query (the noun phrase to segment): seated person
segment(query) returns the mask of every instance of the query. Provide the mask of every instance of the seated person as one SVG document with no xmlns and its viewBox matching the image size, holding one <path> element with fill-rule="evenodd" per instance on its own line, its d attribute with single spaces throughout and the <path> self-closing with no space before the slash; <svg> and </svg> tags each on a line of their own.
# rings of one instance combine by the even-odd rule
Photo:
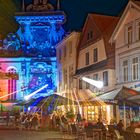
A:
<svg viewBox="0 0 140 140">
<path fill-rule="evenodd" d="M 117 125 L 117 129 L 119 132 L 121 136 L 123 132 L 123 128 L 124 126 L 122 120 L 121 119 Z"/>
<path fill-rule="evenodd" d="M 126 131 L 135 132 L 135 122 L 133 120 L 130 124 L 130 126 L 126 128 Z"/>
<path fill-rule="evenodd" d="M 104 130 L 106 130 L 106 129 L 103 123 L 99 118 L 97 123 L 97 125 L 96 123 L 97 128 Z"/>
</svg>

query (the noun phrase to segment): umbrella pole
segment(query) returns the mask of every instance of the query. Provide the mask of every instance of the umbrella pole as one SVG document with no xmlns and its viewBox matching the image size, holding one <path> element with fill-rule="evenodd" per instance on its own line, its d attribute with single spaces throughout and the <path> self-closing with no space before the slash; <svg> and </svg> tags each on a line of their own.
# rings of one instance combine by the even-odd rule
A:
<svg viewBox="0 0 140 140">
<path fill-rule="evenodd" d="M 43 113 L 43 107 L 41 105 L 41 119 L 42 121 Z"/>
<path fill-rule="evenodd" d="M 123 109 L 124 113 L 124 127 L 126 130 L 126 113 L 125 102 L 123 103 L 123 107 L 124 111 Z"/>
<path fill-rule="evenodd" d="M 139 117 L 140 115 L 140 105 L 139 107 Z"/>
<path fill-rule="evenodd" d="M 132 108 L 130 106 L 130 123 L 132 120 Z"/>
</svg>

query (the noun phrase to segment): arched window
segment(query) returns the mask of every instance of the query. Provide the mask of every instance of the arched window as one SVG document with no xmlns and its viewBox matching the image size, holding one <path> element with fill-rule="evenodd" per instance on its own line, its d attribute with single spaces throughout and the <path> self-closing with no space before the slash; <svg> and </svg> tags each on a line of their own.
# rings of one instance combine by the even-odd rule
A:
<svg viewBox="0 0 140 140">
<path fill-rule="evenodd" d="M 9 100 L 16 100 L 16 85 L 17 83 L 16 83 L 16 79 L 10 79 L 8 80 L 8 94 L 10 95 L 8 97 Z M 10 73 L 10 74 L 15 74 L 17 72 L 15 68 L 12 68 L 12 67 L 7 70 L 8 73 Z M 11 94 L 11 93 L 14 93 L 14 94 Z M 14 92 L 15 92 L 15 93 Z"/>
</svg>

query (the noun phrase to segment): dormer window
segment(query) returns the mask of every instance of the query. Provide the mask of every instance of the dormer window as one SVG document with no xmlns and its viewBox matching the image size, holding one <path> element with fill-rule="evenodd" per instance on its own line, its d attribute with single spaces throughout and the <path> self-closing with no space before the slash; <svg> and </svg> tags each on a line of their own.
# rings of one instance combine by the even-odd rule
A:
<svg viewBox="0 0 140 140">
<path fill-rule="evenodd" d="M 93 38 L 93 31 L 92 30 L 88 32 L 87 36 L 87 40 L 89 40 Z"/>
<path fill-rule="evenodd" d="M 133 29 L 132 25 L 128 25 L 126 28 L 126 44 L 131 44 L 133 40 Z"/>
</svg>

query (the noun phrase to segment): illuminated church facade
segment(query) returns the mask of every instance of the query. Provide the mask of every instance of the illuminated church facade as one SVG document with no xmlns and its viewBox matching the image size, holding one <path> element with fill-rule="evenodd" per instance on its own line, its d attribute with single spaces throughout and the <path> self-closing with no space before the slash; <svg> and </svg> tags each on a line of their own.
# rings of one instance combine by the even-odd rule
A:
<svg viewBox="0 0 140 140">
<path fill-rule="evenodd" d="M 19 27 L 18 31 L 14 34 L 15 33 L 9 33 L 6 38 L 2 41 L 3 45 L 0 48 L 0 67 L 1 73 L 0 71 L 1 77 L 0 92 L 0 96 L 4 96 L 3 100 L 9 100 L 14 101 L 23 99 L 25 95 L 27 95 L 33 92 L 47 84 L 47 88 L 42 90 L 35 95 L 36 97 L 45 96 L 52 93 L 56 90 L 56 54 L 55 45 L 62 39 L 65 34 L 65 32 L 62 27 L 65 21 L 65 16 L 64 12 L 59 10 L 59 0 L 57 6 L 57 10 L 54 10 L 54 7 L 45 0 L 34 0 L 33 3 L 25 7 L 24 6 L 24 0 L 22 7 L 23 11 L 19 13 L 16 13 L 15 18 L 18 23 L 19 23 Z M 8 77 L 7 74 L 16 75 L 15 77 Z"/>
</svg>

